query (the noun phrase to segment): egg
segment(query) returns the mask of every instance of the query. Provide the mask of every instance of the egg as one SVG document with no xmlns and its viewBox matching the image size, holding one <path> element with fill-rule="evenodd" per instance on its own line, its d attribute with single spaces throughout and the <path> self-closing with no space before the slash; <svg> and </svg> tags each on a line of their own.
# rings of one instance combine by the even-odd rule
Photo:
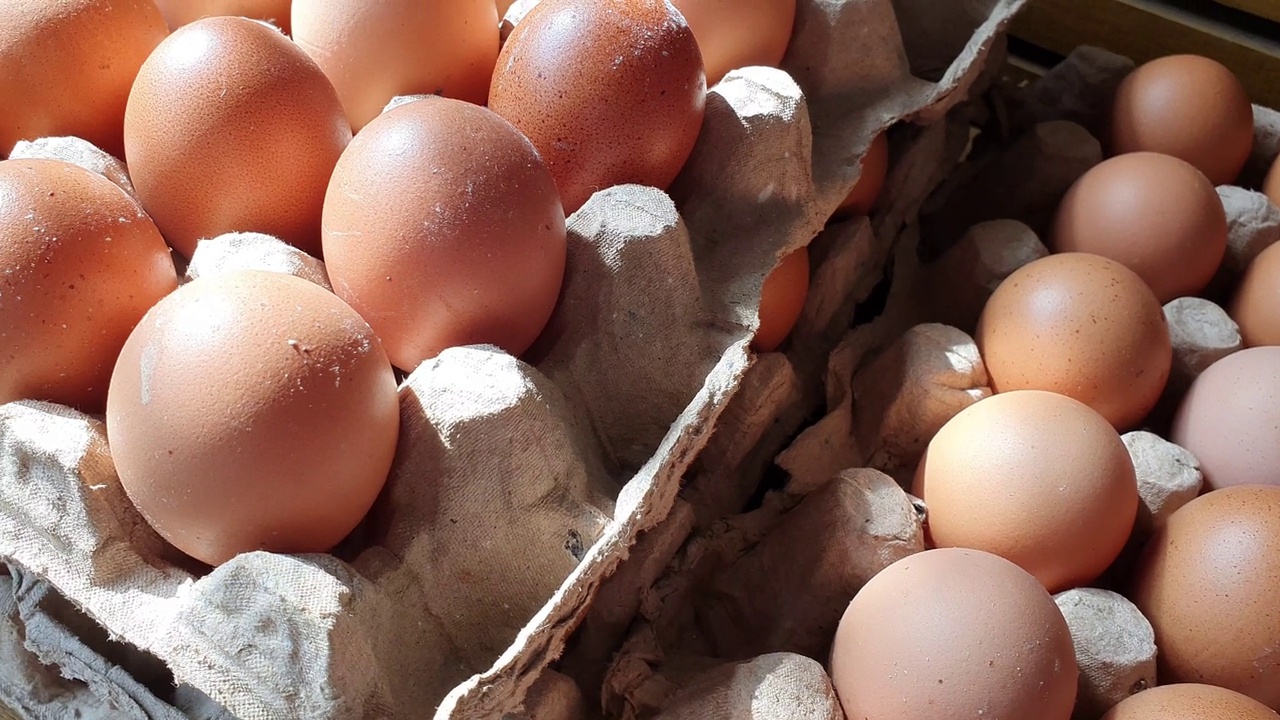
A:
<svg viewBox="0 0 1280 720">
<path fill-rule="evenodd" d="M 336 92 L 315 63 L 282 33 L 262 23 L 239 17 L 212 17 L 187 24 L 168 37 L 143 64 L 130 94 L 125 115 L 125 156 L 137 194 L 171 246 L 188 259 L 198 240 L 230 232 L 258 232 L 271 235 L 312 254 L 319 254 L 321 210 L 327 183 L 338 158 L 352 134 Z"/>
<path fill-rule="evenodd" d="M 244 270 L 193 279 L 155 306 L 127 339 L 111 378 L 106 417 L 108 439 L 122 486 L 139 511 L 161 536 L 183 552 L 209 565 L 218 565 L 241 553 L 259 550 L 287 553 L 327 552 L 353 529 L 372 506 L 388 475 L 398 439 L 399 413 L 395 375 L 376 335 L 355 312 L 332 293 L 307 280 L 276 272 Z"/>
<path fill-rule="evenodd" d="M 882 132 L 874 138 L 862 160 L 861 171 L 858 179 L 846 197 L 838 207 L 836 216 L 868 215 L 882 192 L 889 168 L 889 146 L 886 132 Z"/>
<path fill-rule="evenodd" d="M 394 365 L 408 372 L 448 347 L 491 343 L 516 356 L 524 352 L 542 332 L 558 302 L 567 256 L 565 216 L 552 177 L 532 145 L 511 124 L 485 108 L 448 98 L 429 98 L 404 104 L 378 117 L 357 135 L 338 163 L 325 199 L 323 245 L 327 269 L 336 292 L 364 316 L 383 340 Z"/>
<path fill-rule="evenodd" d="M 1115 94 L 1111 115 L 1110 150 L 1115 154 L 1143 151 L 1172 155 L 1194 165 L 1215 185 L 1232 184 L 1239 175 L 1252 149 L 1254 134 L 1252 105 L 1243 85 L 1230 70 L 1217 61 L 1196 55 L 1173 55 L 1152 60 L 1135 69 L 1120 84 Z"/>
<path fill-rule="evenodd" d="M 933 547 L 963 547 L 988 551 L 1018 564 L 1054 593 L 1091 583 L 1109 567 L 1129 540 L 1139 505 L 1135 470 L 1125 444 L 1109 422 L 1090 407 L 1069 397 L 1043 391 L 1023 390 L 993 395 L 966 408 L 945 424 L 930 442 L 915 475 L 912 491 L 928 507 L 927 538 Z"/>
<path fill-rule="evenodd" d="M 177 287 L 177 272 L 159 231 L 134 200 L 107 178 L 59 160 L 0 160 L 0 349 L 0 403 L 21 399 L 45 400 L 95 413 L 103 411 L 113 364 L 130 333 L 150 307 Z"/>
<path fill-rule="evenodd" d="M 833 683 L 846 717 L 861 720 L 953 720 L 957 718 L 981 718 L 988 720 L 1066 720 L 1071 717 L 1077 691 L 1078 669 L 1069 628 L 1055 603 L 1037 580 L 1007 560 L 977 550 L 941 549 L 918 553 L 899 560 L 873 577 L 855 596 L 839 622 L 831 654 L 830 669 Z"/>
<path fill-rule="evenodd" d="M 1136 152 L 1108 159 L 1085 173 L 1067 192 L 1057 211 L 1049 245 L 1056 252 L 1087 252 L 1109 257 L 1134 271 L 1151 287 L 1160 303 L 1201 292 L 1214 276 L 1226 252 L 1228 228 L 1224 207 L 1213 184 L 1195 167 L 1172 156 L 1146 152 Z"/>
<path fill-rule="evenodd" d="M 1130 696 L 1114 707 L 1103 716 L 1102 720 L 1276 720 L 1280 715 L 1255 700 L 1236 692 L 1215 686 L 1195 683 L 1178 683 L 1145 690 Z"/>
<path fill-rule="evenodd" d="M 686 20 L 696 39 L 705 65 L 707 86 L 715 85 L 731 70 L 751 66 L 779 67 L 789 44 L 796 14 L 796 0 L 670 0 Z"/>
<path fill-rule="evenodd" d="M 1280 206 L 1280 157 L 1277 157 L 1273 162 L 1265 178 L 1261 190 L 1269 199 L 1274 204 Z"/>
<path fill-rule="evenodd" d="M 979 320 L 975 338 L 995 392 L 1023 389 L 1047 390 L 1072 397 L 1092 407 L 1121 431 L 1132 428 L 1151 411 L 1165 387 L 1172 363 L 1172 348 L 1168 326 L 1160 303 L 1141 277 L 1114 260 L 1087 253 L 1061 253 L 1033 261 L 1008 276 L 988 299 Z"/>
<path fill-rule="evenodd" d="M 705 76 L 697 42 L 683 17 L 665 0 L 542 0 L 518 24 L 503 46 L 490 87 L 489 106 L 530 138 L 554 176 L 568 215 L 580 208 L 596 191 L 622 184 L 642 184 L 665 190 L 681 170 L 698 139 L 705 107 Z"/>
<path fill-rule="evenodd" d="M 200 19 L 213 16 L 241 16 L 270 22 L 286 33 L 290 33 L 290 0 L 155 0 L 170 28 L 175 29 Z"/>
<path fill-rule="evenodd" d="M 1187 449 L 1198 459 L 1206 488 L 1214 489 L 1237 485 L 1265 484 L 1280 486 L 1280 347 L 1269 346 L 1241 350 L 1215 362 L 1194 380 L 1176 411 L 1170 438 L 1177 444 Z"/>
<path fill-rule="evenodd" d="M 1174 512 L 1150 540 L 1136 568 L 1128 595 L 1153 626 L 1158 650 L 1158 674 L 1162 683 L 1204 682 L 1242 693 L 1274 710 L 1280 710 L 1280 663 L 1275 655 L 1280 644 L 1280 611 L 1275 600 L 1280 587 L 1280 486 L 1236 486 L 1208 492 Z"/>
<path fill-rule="evenodd" d="M 752 348 L 758 352 L 771 352 L 777 350 L 788 337 L 802 313 L 807 298 L 810 275 L 809 255 L 807 246 L 803 246 L 788 254 L 766 278 L 762 287 L 758 316 L 759 326 L 752 342 Z"/>
<path fill-rule="evenodd" d="M 499 50 L 499 15 L 493 0 L 293 0 L 292 17 L 294 39 L 315 60 L 336 87 L 354 131 L 358 131 L 379 114 L 393 97 L 403 95 L 437 94 L 485 105 Z"/>
<path fill-rule="evenodd" d="M 0 154 L 7 155 L 17 141 L 52 136 L 77 136 L 120 158 L 123 153 L 123 125 L 127 98 L 140 66 L 169 32 L 164 19 L 152 0 L 5 0 L 0 3 L 0 108 Z"/>
<path fill-rule="evenodd" d="M 1229 308 L 1230 315 L 1237 325 L 1245 346 L 1271 346 L 1280 345 L 1280 244 L 1272 244 L 1255 257 L 1246 270 L 1237 288 Z"/>
</svg>

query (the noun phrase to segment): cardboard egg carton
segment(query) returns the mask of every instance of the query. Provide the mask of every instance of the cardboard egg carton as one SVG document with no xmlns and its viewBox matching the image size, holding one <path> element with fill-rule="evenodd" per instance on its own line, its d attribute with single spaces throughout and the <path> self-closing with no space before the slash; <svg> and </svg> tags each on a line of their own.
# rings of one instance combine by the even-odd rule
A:
<svg viewBox="0 0 1280 720">
<path fill-rule="evenodd" d="M 998 0 L 940 5 L 929 0 L 799 0 L 794 36 L 782 69 L 736 70 L 708 92 L 706 118 L 694 153 L 669 193 L 635 185 L 603 189 L 568 220 L 568 264 L 561 302 L 541 342 L 522 360 L 485 346 L 450 349 L 406 378 L 400 389 L 403 430 L 388 485 L 363 525 L 330 555 L 246 554 L 208 572 L 163 543 L 128 502 L 114 471 L 102 419 L 28 400 L 0 407 L 0 550 L 13 603 L 0 603 L 0 657 L 13 656 L 15 670 L 0 669 L 0 700 L 33 716 L 61 712 L 73 698 L 95 717 L 196 718 L 578 718 L 599 708 L 601 695 L 579 674 L 545 669 L 562 655 L 600 677 L 655 576 L 685 540 L 681 532 L 735 511 L 754 493 L 774 452 L 829 395 L 830 358 L 893 257 L 896 277 L 922 206 L 958 163 L 968 141 L 969 100 L 990 84 L 1001 61 L 1003 31 L 1024 0 Z M 784 353 L 751 354 L 761 284 L 781 257 L 810 243 L 813 275 L 808 303 Z M 855 474 L 833 491 L 848 512 L 881 519 L 890 557 L 917 546 L 918 511 L 877 474 Z M 205 240 L 186 271 L 190 278 L 249 263 L 326 282 L 323 268 L 258 235 Z M 707 675 L 676 717 L 697 717 L 703 693 L 732 710 L 739 690 L 762 677 L 800 678 L 821 693 L 825 677 L 814 663 L 786 655 Z M 861 158 L 875 136 L 892 125 L 892 170 L 874 219 L 827 222 L 858 177 Z M 75 140 L 46 139 L 28 151 L 79 162 L 127 186 L 126 170 Z M 829 695 L 813 705 L 815 716 L 838 717 Z M 512 24 L 531 3 L 521 2 L 507 18 Z M 882 338 L 882 321 L 860 332 Z"/>
<path fill-rule="evenodd" d="M 603 678 L 594 676 L 571 655 L 558 667 L 579 677 L 585 687 L 599 686 L 611 717 L 841 718 L 823 671 L 840 616 L 855 593 L 874 574 L 904 555 L 924 550 L 922 525 L 928 509 L 904 491 L 932 434 L 959 412 L 992 392 L 972 333 L 988 296 L 1016 269 L 1049 253 L 1042 240 L 1060 198 L 1078 177 L 1104 159 L 1100 141 L 1111 93 L 1134 63 L 1096 48 L 1082 48 L 1025 90 L 994 86 L 984 101 L 992 108 L 963 161 L 917 208 L 894 245 L 891 282 L 884 311 L 871 322 L 849 329 L 828 357 L 824 410 L 767 461 L 780 469 L 744 513 L 745 495 L 707 507 L 711 491 L 699 492 L 697 475 L 683 497 L 688 506 L 640 541 L 642 547 L 676 546 L 665 566 L 635 572 L 650 579 L 634 604 L 634 620 Z M 1173 346 L 1173 370 L 1164 396 L 1144 427 L 1121 436 L 1134 462 L 1141 502 L 1131 542 L 1096 588 L 1077 588 L 1054 596 L 1071 629 L 1081 672 L 1075 719 L 1095 720 L 1121 699 L 1156 683 L 1154 632 L 1133 604 L 1107 587 L 1123 577 L 1144 542 L 1178 509 L 1199 495 L 1203 480 L 1195 457 L 1159 435 L 1192 380 L 1213 362 L 1241 348 L 1240 334 L 1221 305 L 1250 260 L 1280 237 L 1280 211 L 1263 196 L 1242 186 L 1219 187 L 1230 225 L 1229 247 L 1221 271 L 1203 298 L 1178 298 L 1164 307 Z M 1280 151 L 1280 113 L 1255 106 L 1256 149 L 1239 182 L 1256 187 Z M 697 714 L 689 710 L 694 695 L 703 698 Z"/>
</svg>

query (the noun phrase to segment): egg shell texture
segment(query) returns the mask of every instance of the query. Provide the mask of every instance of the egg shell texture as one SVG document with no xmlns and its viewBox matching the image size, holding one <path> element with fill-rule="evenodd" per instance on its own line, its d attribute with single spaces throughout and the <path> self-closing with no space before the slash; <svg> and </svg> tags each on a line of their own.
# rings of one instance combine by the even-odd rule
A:
<svg viewBox="0 0 1280 720">
<path fill-rule="evenodd" d="M 134 200 L 112 182 L 83 168 L 59 161 L 27 159 L 0 161 L 0 403 L 21 399 L 37 399 L 69 405 L 90 413 L 103 410 L 113 365 L 130 332 L 152 306 L 178 286 L 173 260 L 158 230 Z"/>
<path fill-rule="evenodd" d="M 1062 253 L 1035 260 L 1011 274 L 995 291 L 983 309 L 975 336 L 995 392 L 1033 388 L 1060 393 L 1084 402 L 1107 418 L 1118 430 L 1127 430 L 1143 419 L 1157 403 L 1167 381 L 1172 363 L 1172 347 L 1167 322 L 1155 295 L 1140 277 L 1114 260 L 1086 253 Z"/>
<path fill-rule="evenodd" d="M 1196 683 L 1177 683 L 1144 690 L 1122 701 L 1103 716 L 1102 720 L 1276 720 L 1280 715 L 1255 700 L 1225 688 Z"/>
<path fill-rule="evenodd" d="M 148 56 L 169 33 L 163 17 L 152 0 L 6 0 L 0 4 L 0 108 L 0 155 L 7 154 L 17 141 L 68 135 L 81 137 L 115 155 L 123 154 L 122 130 L 126 104 L 134 78 Z"/>
<path fill-rule="evenodd" d="M 531 144 L 507 122 L 489 110 L 456 99 L 430 98 L 403 105 L 379 117 L 357 136 L 338 164 L 324 206 L 324 246 L 326 266 L 336 292 L 365 317 L 384 340 L 393 363 L 407 372 L 449 347 L 493 343 L 516 356 L 524 352 L 540 334 L 556 306 L 564 276 L 567 252 L 565 220 L 553 180 Z"/>
<path fill-rule="evenodd" d="M 126 161 L 138 195 L 170 244 L 188 259 L 198 240 L 232 232 L 259 232 L 279 238 L 314 255 L 319 253 L 321 212 L 325 190 L 336 161 L 352 135 L 336 92 L 315 63 L 283 34 L 259 22 L 237 17 L 212 17 L 181 27 L 160 45 L 143 66 L 130 95 L 125 118 Z"/>
<path fill-rule="evenodd" d="M 311 282 L 283 273 L 246 270 L 197 279 L 181 287 L 149 312 L 126 343 L 112 377 L 107 409 L 107 431 L 120 480 L 132 501 L 161 536 L 194 558 L 215 566 L 242 552 L 258 550 L 287 553 L 328 551 L 359 523 L 386 481 L 396 446 L 400 419 L 395 377 L 379 342 L 367 324 L 335 295 Z"/>
<path fill-rule="evenodd" d="M 1156 636 L 1159 678 L 1166 683 L 1195 682 L 1221 686 L 1244 694 L 1275 710 L 1280 710 L 1280 609 L 1275 600 L 1280 581 L 1280 487 L 1243 485 L 1207 493 L 1173 513 L 1166 524 L 1151 540 L 1137 566 L 1128 595 L 1153 625 Z"/>
<path fill-rule="evenodd" d="M 1038 581 L 1009 561 L 977 550 L 945 549 L 922 552 L 898 561 L 871 579 L 849 604 L 835 637 L 830 666 L 834 685 L 848 718 L 863 720 L 947 720 L 981 717 L 985 720 L 1067 720 L 1071 715 L 1077 691 L 1078 670 L 1069 629 L 1059 609 Z"/>
<path fill-rule="evenodd" d="M 668 0 L 543 0 L 528 13 L 504 44 L 490 88 L 489 107 L 513 123 L 532 141 L 555 177 L 567 214 L 577 211 L 596 191 L 622 184 L 643 184 L 666 190 L 688 158 L 699 135 L 705 106 L 706 84 L 700 53 L 691 30 Z"/>
</svg>

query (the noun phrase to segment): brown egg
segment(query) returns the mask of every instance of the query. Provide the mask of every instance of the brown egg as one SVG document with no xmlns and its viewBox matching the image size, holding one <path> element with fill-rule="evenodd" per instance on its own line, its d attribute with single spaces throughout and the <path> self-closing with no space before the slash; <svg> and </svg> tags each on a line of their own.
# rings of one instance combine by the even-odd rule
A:
<svg viewBox="0 0 1280 720">
<path fill-rule="evenodd" d="M 336 87 L 353 128 L 358 131 L 381 112 L 393 97 L 403 95 L 437 94 L 485 105 L 499 50 L 499 16 L 493 0 L 293 0 L 293 38 L 315 60 Z"/>
<path fill-rule="evenodd" d="M 108 179 L 71 164 L 50 160 L 7 160 L 0 164 L 0 404 L 25 398 L 65 404 L 87 412 L 102 412 L 112 368 L 127 337 L 149 308 L 177 287 L 177 277 L 171 256 L 158 230 L 133 199 Z"/>
<path fill-rule="evenodd" d="M 786 255 L 763 283 L 759 311 L 759 327 L 753 339 L 752 348 L 758 352 L 773 352 L 786 340 L 799 318 L 807 298 L 810 275 L 809 255 L 807 246 L 803 246 Z"/>
<path fill-rule="evenodd" d="M 280 28 L 286 34 L 290 32 L 290 10 L 291 0 L 155 0 L 170 28 L 175 29 L 205 17 L 220 16 L 239 16 L 268 21 Z"/>
<path fill-rule="evenodd" d="M 954 720 L 960 717 L 988 720 L 1067 720 L 1071 716 L 1077 690 L 1078 669 L 1067 623 L 1049 595 L 1036 579 L 1005 559 L 977 550 L 941 549 L 919 553 L 897 561 L 871 579 L 856 595 L 841 619 L 833 645 L 830 667 L 833 683 L 847 717 L 862 720 Z"/>
<path fill-rule="evenodd" d="M 1084 252 L 1107 256 L 1133 270 L 1151 287 L 1160 303 L 1199 293 L 1214 276 L 1224 256 L 1227 242 L 1227 222 L 1223 205 L 1213 184 L 1195 167 L 1172 156 L 1139 151 L 1109 159 L 1088 171 L 1073 185 L 1060 203 L 1049 243 L 1054 252 Z"/>
<path fill-rule="evenodd" d="M 186 284 L 147 313 L 125 345 L 111 380 L 106 421 L 112 453 L 124 489 L 148 522 L 175 547 L 205 563 L 216 566 L 238 554 L 258 550 L 290 553 L 327 552 L 354 528 L 370 508 L 388 476 L 398 437 L 399 413 L 395 376 L 376 336 L 365 322 L 335 295 L 309 281 L 281 273 L 247 270 L 199 278 Z"/>
<path fill-rule="evenodd" d="M 670 0 L 684 17 L 696 37 L 706 70 L 706 85 L 713 86 L 732 70 L 750 66 L 779 67 L 789 44 L 796 14 L 796 0 Z"/>
<path fill-rule="evenodd" d="M 837 216 L 868 215 L 881 194 L 889 168 L 889 149 L 887 133 L 883 132 L 874 138 L 863 159 L 861 173 L 858 180 L 837 209 Z"/>
<path fill-rule="evenodd" d="M 17 141 L 52 136 L 78 136 L 119 157 L 123 156 L 122 129 L 129 90 L 143 62 L 169 32 L 153 0 L 5 0 L 0 3 L 0 108 L 0 154 L 7 155 Z"/>
<path fill-rule="evenodd" d="M 1209 492 L 1177 510 L 1150 541 L 1136 569 L 1129 596 L 1154 627 L 1158 656 L 1158 675 L 1163 683 L 1202 682 L 1239 692 L 1280 711 L 1280 606 L 1275 602 L 1280 584 L 1280 486 L 1237 486 Z"/>
<path fill-rule="evenodd" d="M 943 426 L 929 444 L 916 473 L 912 491 L 928 507 L 927 538 L 933 547 L 966 547 L 994 553 L 1021 566 L 1053 593 L 1088 584 L 1112 564 L 1130 537 L 1139 504 L 1135 472 L 1130 455 L 1116 430 L 1101 415 L 1077 400 L 1045 391 L 1014 391 L 988 397 L 963 410 Z"/>
<path fill-rule="evenodd" d="M 1273 244 L 1261 252 L 1249 265 L 1240 282 L 1230 307 L 1230 316 L 1237 324 L 1245 346 L 1271 346 L 1280 345 L 1280 244 Z"/>
<path fill-rule="evenodd" d="M 1280 486 L 1280 347 L 1269 346 L 1242 350 L 1217 361 L 1196 378 L 1185 395 L 1176 413 L 1170 437 L 1174 442 L 1190 451 L 1199 461 L 1206 488 L 1213 489 L 1237 485 L 1266 484 Z"/>
<path fill-rule="evenodd" d="M 515 356 L 523 353 L 541 333 L 558 301 L 566 264 L 566 222 L 553 179 L 531 144 L 510 124 L 490 110 L 458 100 L 431 98 L 405 104 L 376 118 L 355 138 L 337 165 L 324 207 L 324 255 L 334 290 L 366 318 L 385 343 L 393 364 L 408 372 L 448 347 L 493 343 Z"/>
<path fill-rule="evenodd" d="M 1205 684 L 1181 683 L 1148 689 L 1130 696 L 1107 712 L 1101 720 L 1277 720 L 1280 715 L 1258 702 L 1246 696 L 1227 689 Z"/>
<path fill-rule="evenodd" d="M 130 95 L 125 120 L 126 162 L 140 199 L 170 244 L 189 259 L 198 240 L 230 232 L 259 232 L 272 235 L 312 254 L 319 253 L 321 208 L 330 173 L 352 134 L 336 93 L 319 68 L 285 35 L 259 22 L 239 17 L 211 17 L 186 25 L 169 36 L 145 62 Z"/>
<path fill-rule="evenodd" d="M 1119 263 L 1090 253 L 1061 253 L 1030 262 L 1006 278 L 989 299 L 980 318 L 975 336 L 995 392 L 1023 389 L 1043 389 L 1072 397 L 1097 410 L 1121 431 L 1132 428 L 1151 411 L 1165 387 L 1172 363 L 1171 339 L 1162 307 L 1143 279 Z"/>
<path fill-rule="evenodd" d="M 1174 55 L 1153 60 L 1137 68 L 1126 77 L 1117 90 L 1111 116 L 1111 152 L 1115 154 L 1144 151 L 1173 155 L 1195 166 L 1215 185 L 1231 184 L 1239 174 L 1251 152 L 1254 134 L 1252 107 L 1246 89 L 1228 68 L 1211 59 L 1193 55 Z"/>
<path fill-rule="evenodd" d="M 1280 156 L 1273 162 L 1265 178 L 1261 191 L 1270 199 L 1273 204 L 1280 205 Z"/>
<path fill-rule="evenodd" d="M 640 184 L 666 189 L 682 169 L 699 135 L 704 111 L 706 85 L 700 53 L 690 28 L 665 0 L 541 0 L 513 31 L 502 48 L 490 90 L 489 107 L 515 125 L 532 141 L 555 177 L 567 215 L 579 209 L 596 191 L 621 184 Z"/>
</svg>

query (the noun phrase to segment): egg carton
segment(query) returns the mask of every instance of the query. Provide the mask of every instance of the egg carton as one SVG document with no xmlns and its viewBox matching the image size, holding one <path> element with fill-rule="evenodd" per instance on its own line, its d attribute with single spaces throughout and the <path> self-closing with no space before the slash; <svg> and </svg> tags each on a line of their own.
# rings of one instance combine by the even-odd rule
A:
<svg viewBox="0 0 1280 720">
<path fill-rule="evenodd" d="M 888 301 L 881 316 L 849 330 L 830 355 L 825 380 L 825 411 L 776 454 L 767 458 L 783 472 L 761 490 L 754 507 L 706 512 L 696 475 L 673 516 L 640 540 L 666 550 L 661 565 L 646 570 L 632 621 L 604 676 L 594 674 L 573 648 L 557 669 L 601 690 L 610 718 L 843 718 L 825 667 L 837 626 L 850 600 L 871 577 L 900 558 L 925 549 L 922 527 L 928 508 L 905 491 L 930 438 L 960 411 L 992 393 L 973 333 L 987 297 L 1015 270 L 1050 253 L 1040 239 L 1049 230 L 1057 204 L 1075 180 L 1104 159 L 1101 145 L 1111 94 L 1135 63 L 1101 49 L 1083 46 L 1041 79 L 1025 87 L 993 86 L 985 101 L 991 112 L 959 167 L 933 192 L 896 241 Z M 1053 596 L 1070 627 L 1080 671 L 1075 720 L 1095 720 L 1126 696 L 1156 684 L 1156 647 L 1152 626 L 1131 602 L 1111 589 L 1126 575 L 1143 544 L 1181 507 L 1199 495 L 1204 480 L 1193 454 L 1161 437 L 1190 383 L 1210 364 L 1242 348 L 1239 330 L 1220 304 L 1252 259 L 1280 238 L 1280 210 L 1262 194 L 1236 185 L 1217 188 L 1230 225 L 1226 258 L 1204 297 L 1180 297 L 1163 306 L 1173 345 L 1172 371 L 1164 394 L 1142 428 L 1121 436 L 1135 465 L 1141 504 L 1129 544 L 1095 587 L 1073 589 Z M 1239 182 L 1257 188 L 1280 152 L 1280 112 L 1255 105 L 1255 148 Z M 617 576 L 606 581 L 600 595 L 607 598 Z M 590 631 L 596 604 L 583 627 Z"/>
<path fill-rule="evenodd" d="M 582 680 L 544 669 L 563 654 L 574 630 L 573 652 L 619 640 L 633 614 L 618 596 L 639 595 L 664 553 L 649 554 L 660 539 L 679 546 L 664 519 L 714 515 L 752 494 L 765 468 L 759 448 L 779 445 L 823 399 L 829 352 L 844 335 L 932 190 L 951 172 L 968 142 L 968 98 L 995 77 L 1005 29 L 1023 0 L 939 4 L 924 0 L 799 0 L 794 35 L 783 67 L 736 70 L 709 91 L 703 130 L 691 158 L 669 193 L 635 185 L 604 189 L 568 220 L 568 267 L 560 304 L 539 347 L 522 361 L 489 347 L 452 348 L 412 373 L 400 387 L 403 431 L 387 487 L 363 525 L 331 555 L 248 553 L 205 573 L 160 540 L 129 503 L 114 472 L 102 418 L 27 400 L 0 407 L 0 557 L 9 568 L 0 647 L 15 658 L 16 680 L 0 669 L 0 699 L 32 716 L 60 712 L 72 694 L 111 717 L 353 718 L 357 717 L 520 718 L 570 717 L 598 704 Z M 750 352 L 762 281 L 784 255 L 810 242 L 813 271 L 809 300 L 784 353 Z M 288 272 L 325 284 L 323 267 L 265 236 L 235 235 L 203 241 L 186 272 L 190 278 L 246 265 Z M 827 222 L 858 177 L 861 158 L 875 136 L 891 126 L 892 169 L 875 218 Z M 119 162 L 72 139 L 45 139 L 20 152 L 74 160 L 130 188 Z M 686 477 L 693 502 L 676 498 Z M 506 19 L 510 25 L 530 3 L 520 3 Z"/>
</svg>

